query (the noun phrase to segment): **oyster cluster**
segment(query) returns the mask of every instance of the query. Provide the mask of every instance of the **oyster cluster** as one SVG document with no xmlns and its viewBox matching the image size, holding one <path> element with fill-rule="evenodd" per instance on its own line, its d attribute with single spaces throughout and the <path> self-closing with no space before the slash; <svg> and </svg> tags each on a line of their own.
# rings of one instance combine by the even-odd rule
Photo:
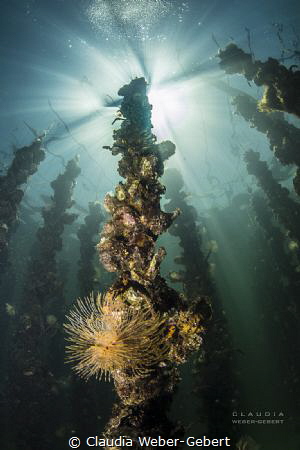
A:
<svg viewBox="0 0 300 450">
<path fill-rule="evenodd" d="M 70 356 L 76 371 L 85 378 L 95 374 L 98 378 L 103 374 L 108 378 L 112 377 L 119 397 L 124 405 L 139 405 L 144 408 L 149 402 L 172 393 L 179 377 L 176 365 L 186 361 L 188 355 L 201 345 L 204 319 L 203 308 L 197 308 L 201 302 L 197 300 L 190 301 L 170 287 L 160 275 L 160 265 L 166 253 L 164 247 L 156 248 L 157 238 L 167 230 L 180 213 L 179 209 L 169 212 L 161 211 L 160 200 L 166 188 L 158 181 L 164 170 L 164 161 L 175 153 L 175 145 L 168 140 L 158 144 L 152 132 L 151 109 L 147 95 L 147 84 L 144 78 L 138 78 L 119 89 L 119 95 L 124 97 L 117 117 L 122 126 L 113 133 L 114 142 L 112 147 L 106 147 L 115 155 L 119 154 L 118 172 L 125 180 L 118 183 L 113 194 L 106 194 L 104 206 L 112 218 L 104 225 L 97 248 L 101 262 L 108 271 L 117 273 L 117 279 L 104 295 L 100 308 L 93 307 L 93 296 L 83 299 L 68 317 L 69 322 L 65 326 L 69 334 L 69 344 Z"/>
<path fill-rule="evenodd" d="M 247 80 L 251 80 L 258 86 L 264 86 L 265 89 L 263 97 L 259 104 L 260 110 L 267 111 L 277 110 L 292 113 L 300 118 L 300 70 L 294 70 L 295 65 L 288 69 L 276 59 L 270 58 L 265 62 L 254 60 L 253 55 L 245 52 L 234 43 L 230 43 L 225 49 L 219 51 L 218 56 L 220 60 L 219 66 L 227 73 L 232 74 L 238 73 L 243 75 Z"/>
<path fill-rule="evenodd" d="M 232 104 L 236 107 L 237 112 L 241 115 L 249 122 L 251 127 L 255 127 L 259 131 L 265 134 L 269 141 L 271 150 L 279 161 L 284 165 L 296 164 L 297 168 L 297 171 L 293 181 L 294 187 L 297 194 L 300 195 L 300 185 L 299 181 L 300 177 L 300 159 L 298 149 L 300 145 L 300 130 L 294 125 L 290 123 L 284 118 L 283 113 L 277 112 L 272 112 L 272 113 L 261 111 L 255 99 L 247 95 L 243 94 L 235 97 Z"/>
<path fill-rule="evenodd" d="M 42 147 L 42 136 L 34 140 L 31 145 L 22 147 L 16 150 L 15 155 L 10 167 L 8 169 L 6 175 L 0 177 L 0 264 L 0 272 L 4 272 L 7 268 L 8 256 L 8 245 L 11 234 L 17 220 L 17 213 L 19 205 L 25 192 L 20 187 L 27 182 L 28 178 L 37 171 L 39 164 L 45 159 L 45 152 Z"/>
<path fill-rule="evenodd" d="M 174 153 L 175 145 L 168 141 L 157 145 L 155 136 L 151 133 L 151 108 L 146 93 L 146 83 L 144 79 L 140 78 L 121 88 L 118 94 L 124 96 L 120 112 L 124 119 L 119 130 L 114 131 L 114 144 L 111 150 L 113 154 L 121 154 L 122 158 L 119 162 L 119 174 L 127 180 L 118 184 L 113 195 L 107 194 L 103 205 L 113 217 L 104 227 L 98 247 L 100 258 L 105 268 L 111 272 L 119 272 L 124 282 L 128 280 L 135 281 L 141 285 L 148 286 L 158 277 L 160 264 L 165 254 L 164 248 L 155 249 L 155 243 L 159 235 L 166 231 L 179 213 L 179 209 L 169 214 L 160 210 L 160 197 L 166 190 L 157 178 L 163 174 L 163 161 Z"/>
<path fill-rule="evenodd" d="M 79 228 L 77 235 L 80 242 L 80 255 L 78 277 L 81 295 L 85 296 L 89 294 L 90 290 L 94 288 L 98 283 L 99 285 L 96 275 L 96 270 L 94 266 L 94 257 L 96 252 L 94 240 L 98 235 L 101 222 L 104 220 L 104 215 L 100 203 L 97 201 L 93 202 L 89 202 L 88 206 L 89 210 L 88 214 L 84 217 L 84 223 Z"/>
<path fill-rule="evenodd" d="M 275 180 L 273 175 L 266 162 L 260 160 L 260 153 L 249 149 L 245 154 L 244 158 L 247 166 L 248 173 L 255 176 L 259 185 L 263 190 L 266 195 L 268 203 L 273 212 L 274 216 L 278 218 L 279 222 L 286 228 L 288 236 L 292 239 L 294 239 L 299 242 L 300 240 L 300 207 L 298 202 L 297 202 L 291 197 L 288 189 Z"/>
</svg>

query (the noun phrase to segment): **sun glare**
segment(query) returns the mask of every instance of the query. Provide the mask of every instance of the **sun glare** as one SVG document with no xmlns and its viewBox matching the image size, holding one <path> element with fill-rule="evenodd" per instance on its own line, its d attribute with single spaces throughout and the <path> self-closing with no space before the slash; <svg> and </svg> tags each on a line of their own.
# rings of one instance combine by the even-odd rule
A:
<svg viewBox="0 0 300 450">
<path fill-rule="evenodd" d="M 152 121 L 155 132 L 159 138 L 164 138 L 170 133 L 170 129 L 176 124 L 180 124 L 186 115 L 186 95 L 182 88 L 174 84 L 162 86 L 151 86 L 148 94 L 149 100 L 153 107 L 152 112 Z"/>
</svg>

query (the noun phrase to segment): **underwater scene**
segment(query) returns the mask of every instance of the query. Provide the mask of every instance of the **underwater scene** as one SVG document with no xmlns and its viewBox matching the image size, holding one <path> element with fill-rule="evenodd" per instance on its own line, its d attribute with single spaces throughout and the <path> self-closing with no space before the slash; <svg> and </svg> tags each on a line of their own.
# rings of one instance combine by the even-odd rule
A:
<svg viewBox="0 0 300 450">
<path fill-rule="evenodd" d="M 156 448 L 230 448 L 236 450 L 300 450 L 300 15 L 300 0 L 185 0 L 0 0 L 0 108 L 0 450 L 38 450 Z"/>
</svg>

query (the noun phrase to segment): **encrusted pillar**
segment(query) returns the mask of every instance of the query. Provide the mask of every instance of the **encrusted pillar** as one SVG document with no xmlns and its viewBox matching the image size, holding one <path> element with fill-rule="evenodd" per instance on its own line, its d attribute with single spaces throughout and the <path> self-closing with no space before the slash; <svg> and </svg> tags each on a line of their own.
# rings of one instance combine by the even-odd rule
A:
<svg viewBox="0 0 300 450">
<path fill-rule="evenodd" d="M 106 195 L 104 204 L 111 217 L 104 227 L 98 247 L 100 258 L 105 268 L 111 272 L 117 272 L 118 278 L 105 294 L 95 299 L 93 296 L 79 301 L 69 316 L 69 322 L 66 326 L 70 343 L 68 350 L 70 358 L 75 364 L 75 370 L 86 379 L 92 376 L 113 378 L 120 401 L 114 408 L 113 416 L 104 434 L 109 438 L 123 434 L 136 440 L 137 436 L 156 436 L 160 434 L 168 437 L 175 432 L 165 414 L 179 377 L 176 365 L 185 361 L 189 353 L 199 348 L 206 307 L 201 299 L 187 299 L 169 287 L 160 274 L 160 264 L 166 253 L 165 248 L 156 248 L 156 240 L 171 224 L 179 214 L 179 210 L 169 213 L 162 211 L 160 207 L 160 197 L 166 190 L 159 180 L 164 170 L 163 162 L 175 152 L 175 145 L 169 141 L 158 144 L 151 130 L 151 108 L 146 93 L 147 85 L 144 78 L 138 78 L 119 89 L 119 95 L 123 97 L 119 117 L 122 122 L 120 128 L 114 131 L 114 142 L 112 147 L 106 147 L 115 155 L 121 155 L 118 172 L 125 180 L 116 186 L 115 193 Z"/>
</svg>

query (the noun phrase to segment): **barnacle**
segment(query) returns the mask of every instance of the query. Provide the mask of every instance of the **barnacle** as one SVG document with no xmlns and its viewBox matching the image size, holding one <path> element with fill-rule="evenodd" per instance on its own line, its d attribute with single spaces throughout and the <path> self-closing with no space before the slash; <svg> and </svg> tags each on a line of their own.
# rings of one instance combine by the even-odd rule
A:
<svg viewBox="0 0 300 450">
<path fill-rule="evenodd" d="M 111 375 L 117 375 L 119 371 L 127 371 L 130 376 L 146 376 L 152 368 L 167 357 L 169 350 L 169 345 L 165 335 L 164 321 L 152 308 L 149 304 L 142 305 L 138 309 L 119 301 L 108 295 L 102 297 L 99 293 L 95 298 L 92 294 L 84 299 L 79 299 L 67 317 L 68 321 L 64 326 L 68 334 L 69 345 L 67 347 L 68 361 L 74 364 L 74 370 L 82 377 L 87 379 L 94 375 L 99 379 L 104 375 L 104 379 L 109 379 Z"/>
</svg>

